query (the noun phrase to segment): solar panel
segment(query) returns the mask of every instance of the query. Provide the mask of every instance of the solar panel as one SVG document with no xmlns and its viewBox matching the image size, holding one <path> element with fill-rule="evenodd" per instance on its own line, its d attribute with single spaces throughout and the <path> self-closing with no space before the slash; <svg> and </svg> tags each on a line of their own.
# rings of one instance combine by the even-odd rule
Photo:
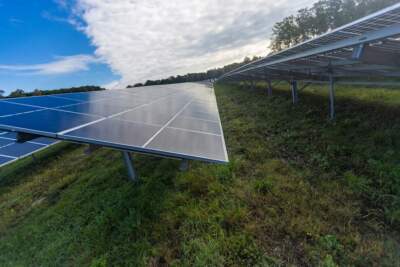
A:
<svg viewBox="0 0 400 267">
<path fill-rule="evenodd" d="M 1 101 L 0 104 L 0 116 L 6 116 L 29 112 L 32 111 L 37 110 L 40 108 L 30 106 L 14 104 L 12 103 L 8 103 L 4 101 Z"/>
<path fill-rule="evenodd" d="M 57 139 L 103 146 L 128 151 L 146 153 L 183 159 L 192 159 L 210 162 L 224 163 L 228 162 L 228 158 L 216 100 L 213 88 L 201 83 L 185 83 L 172 85 L 154 86 L 96 92 L 63 94 L 52 96 L 8 99 L 0 101 L 0 104 L 14 104 L 29 109 L 29 113 L 24 110 L 14 110 L 11 115 L 0 115 L 0 129 L 31 134 L 36 134 Z M 17 155 L 19 150 L 15 149 L 12 156 Z"/>
<path fill-rule="evenodd" d="M 58 142 L 53 139 L 42 137 L 35 138 L 28 142 L 21 143 L 17 143 L 16 137 L 16 133 L 10 132 L 0 132 L 0 167 L 4 166 L 19 159 L 26 157 L 34 153 L 44 149 Z"/>
<path fill-rule="evenodd" d="M 325 80 L 329 77 L 356 77 L 360 78 L 373 76 L 390 77 L 396 77 L 400 76 L 399 60 L 400 56 L 400 2 L 375 13 L 333 30 L 320 36 L 279 52 L 240 67 L 222 76 L 220 80 L 226 79 L 231 80 L 259 78 L 271 79 L 275 78 L 300 80 L 304 79 Z"/>
</svg>

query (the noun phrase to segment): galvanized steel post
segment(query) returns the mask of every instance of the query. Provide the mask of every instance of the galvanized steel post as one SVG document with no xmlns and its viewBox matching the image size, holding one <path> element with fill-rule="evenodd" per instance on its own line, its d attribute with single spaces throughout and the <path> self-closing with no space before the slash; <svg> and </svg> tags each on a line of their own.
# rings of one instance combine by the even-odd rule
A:
<svg viewBox="0 0 400 267">
<path fill-rule="evenodd" d="M 329 79 L 330 79 L 329 83 L 329 87 L 330 105 L 330 118 L 331 120 L 335 119 L 335 95 L 334 80 L 333 75 L 330 75 Z"/>
<path fill-rule="evenodd" d="M 129 178 L 134 182 L 137 182 L 138 179 L 137 178 L 136 172 L 134 168 L 134 163 L 133 165 L 132 157 L 130 153 L 126 151 L 124 151 L 122 152 L 126 168 L 127 168 Z"/>
<path fill-rule="evenodd" d="M 271 80 L 268 80 L 268 91 L 267 89 L 268 96 L 272 96 L 272 85 Z"/>
<path fill-rule="evenodd" d="M 298 81 L 292 80 L 290 84 L 291 84 L 292 100 L 293 104 L 296 104 L 298 101 L 298 89 L 297 91 L 298 87 L 297 82 Z"/>
</svg>

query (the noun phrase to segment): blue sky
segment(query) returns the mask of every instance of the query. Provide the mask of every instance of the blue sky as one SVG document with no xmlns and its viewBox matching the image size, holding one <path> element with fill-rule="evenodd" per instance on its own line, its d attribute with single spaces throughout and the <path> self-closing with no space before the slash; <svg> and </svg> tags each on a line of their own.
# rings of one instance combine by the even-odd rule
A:
<svg viewBox="0 0 400 267">
<path fill-rule="evenodd" d="M 94 55 L 96 47 L 92 46 L 88 37 L 67 21 L 70 11 L 62 7 L 54 0 L 0 0 L 0 88 L 8 93 L 18 87 L 27 91 L 37 88 L 42 89 L 49 89 L 83 85 L 87 84 L 104 85 L 120 78 L 119 75 L 113 73 L 107 65 L 96 60 L 91 60 Z M 48 71 L 53 66 L 45 64 L 60 62 L 58 71 Z M 69 68 L 65 69 L 62 65 L 66 59 L 69 63 Z"/>
<path fill-rule="evenodd" d="M 84 85 L 99 85 L 109 87 L 121 87 L 150 79 L 157 79 L 190 72 L 197 72 L 239 61 L 248 56 L 260 56 L 268 54 L 272 26 L 276 22 L 306 6 L 310 6 L 316 0 L 279 0 L 130 0 L 0 0 L 0 88 L 8 93 L 18 88 L 27 91 L 35 89 L 50 89 Z"/>
</svg>

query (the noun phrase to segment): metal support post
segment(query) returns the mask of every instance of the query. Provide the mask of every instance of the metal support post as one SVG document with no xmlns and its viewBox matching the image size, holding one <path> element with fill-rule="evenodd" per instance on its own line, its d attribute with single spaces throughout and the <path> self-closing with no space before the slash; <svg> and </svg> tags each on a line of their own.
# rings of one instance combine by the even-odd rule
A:
<svg viewBox="0 0 400 267">
<path fill-rule="evenodd" d="M 189 160 L 185 159 L 182 159 L 182 160 L 180 164 L 179 170 L 183 172 L 188 170 L 189 168 Z"/>
<path fill-rule="evenodd" d="M 272 85 L 271 80 L 268 80 L 268 91 L 267 89 L 268 96 L 272 96 Z"/>
<path fill-rule="evenodd" d="M 291 85 L 292 99 L 293 104 L 296 104 L 298 101 L 298 94 L 297 85 L 297 81 L 291 81 Z"/>
<path fill-rule="evenodd" d="M 330 118 L 331 120 L 335 119 L 335 92 L 334 83 L 334 79 L 332 75 L 330 75 L 329 91 L 330 101 Z"/>
<path fill-rule="evenodd" d="M 136 171 L 135 171 L 133 163 L 131 154 L 129 152 L 125 151 L 122 152 L 126 168 L 127 168 L 129 178 L 134 182 L 137 182 L 138 179 L 137 178 Z"/>
</svg>

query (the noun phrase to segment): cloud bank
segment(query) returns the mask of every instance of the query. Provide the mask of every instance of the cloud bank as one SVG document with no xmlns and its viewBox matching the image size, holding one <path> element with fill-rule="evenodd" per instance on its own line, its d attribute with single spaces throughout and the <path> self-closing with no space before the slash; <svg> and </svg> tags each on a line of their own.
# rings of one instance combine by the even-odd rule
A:
<svg viewBox="0 0 400 267">
<path fill-rule="evenodd" d="M 273 24 L 300 8 L 312 4 L 313 0 L 292 1 L 288 0 L 276 1 L 270 0 L 127 0 L 78 0 L 73 10 L 85 23 L 84 31 L 89 37 L 96 48 L 96 55 L 106 61 L 115 72 L 122 76 L 122 84 L 132 83 L 146 80 L 166 77 L 172 75 L 201 71 L 233 62 L 241 60 L 246 56 L 264 55 L 268 53 L 269 39 Z"/>
<path fill-rule="evenodd" d="M 42 64 L 24 65 L 0 65 L 0 70 L 18 72 L 22 74 L 35 75 L 48 75 L 67 74 L 76 72 L 81 71 L 85 71 L 89 70 L 89 64 L 100 63 L 101 61 L 100 59 L 91 55 L 73 55 L 75 56 L 56 57 L 54 61 Z"/>
</svg>

